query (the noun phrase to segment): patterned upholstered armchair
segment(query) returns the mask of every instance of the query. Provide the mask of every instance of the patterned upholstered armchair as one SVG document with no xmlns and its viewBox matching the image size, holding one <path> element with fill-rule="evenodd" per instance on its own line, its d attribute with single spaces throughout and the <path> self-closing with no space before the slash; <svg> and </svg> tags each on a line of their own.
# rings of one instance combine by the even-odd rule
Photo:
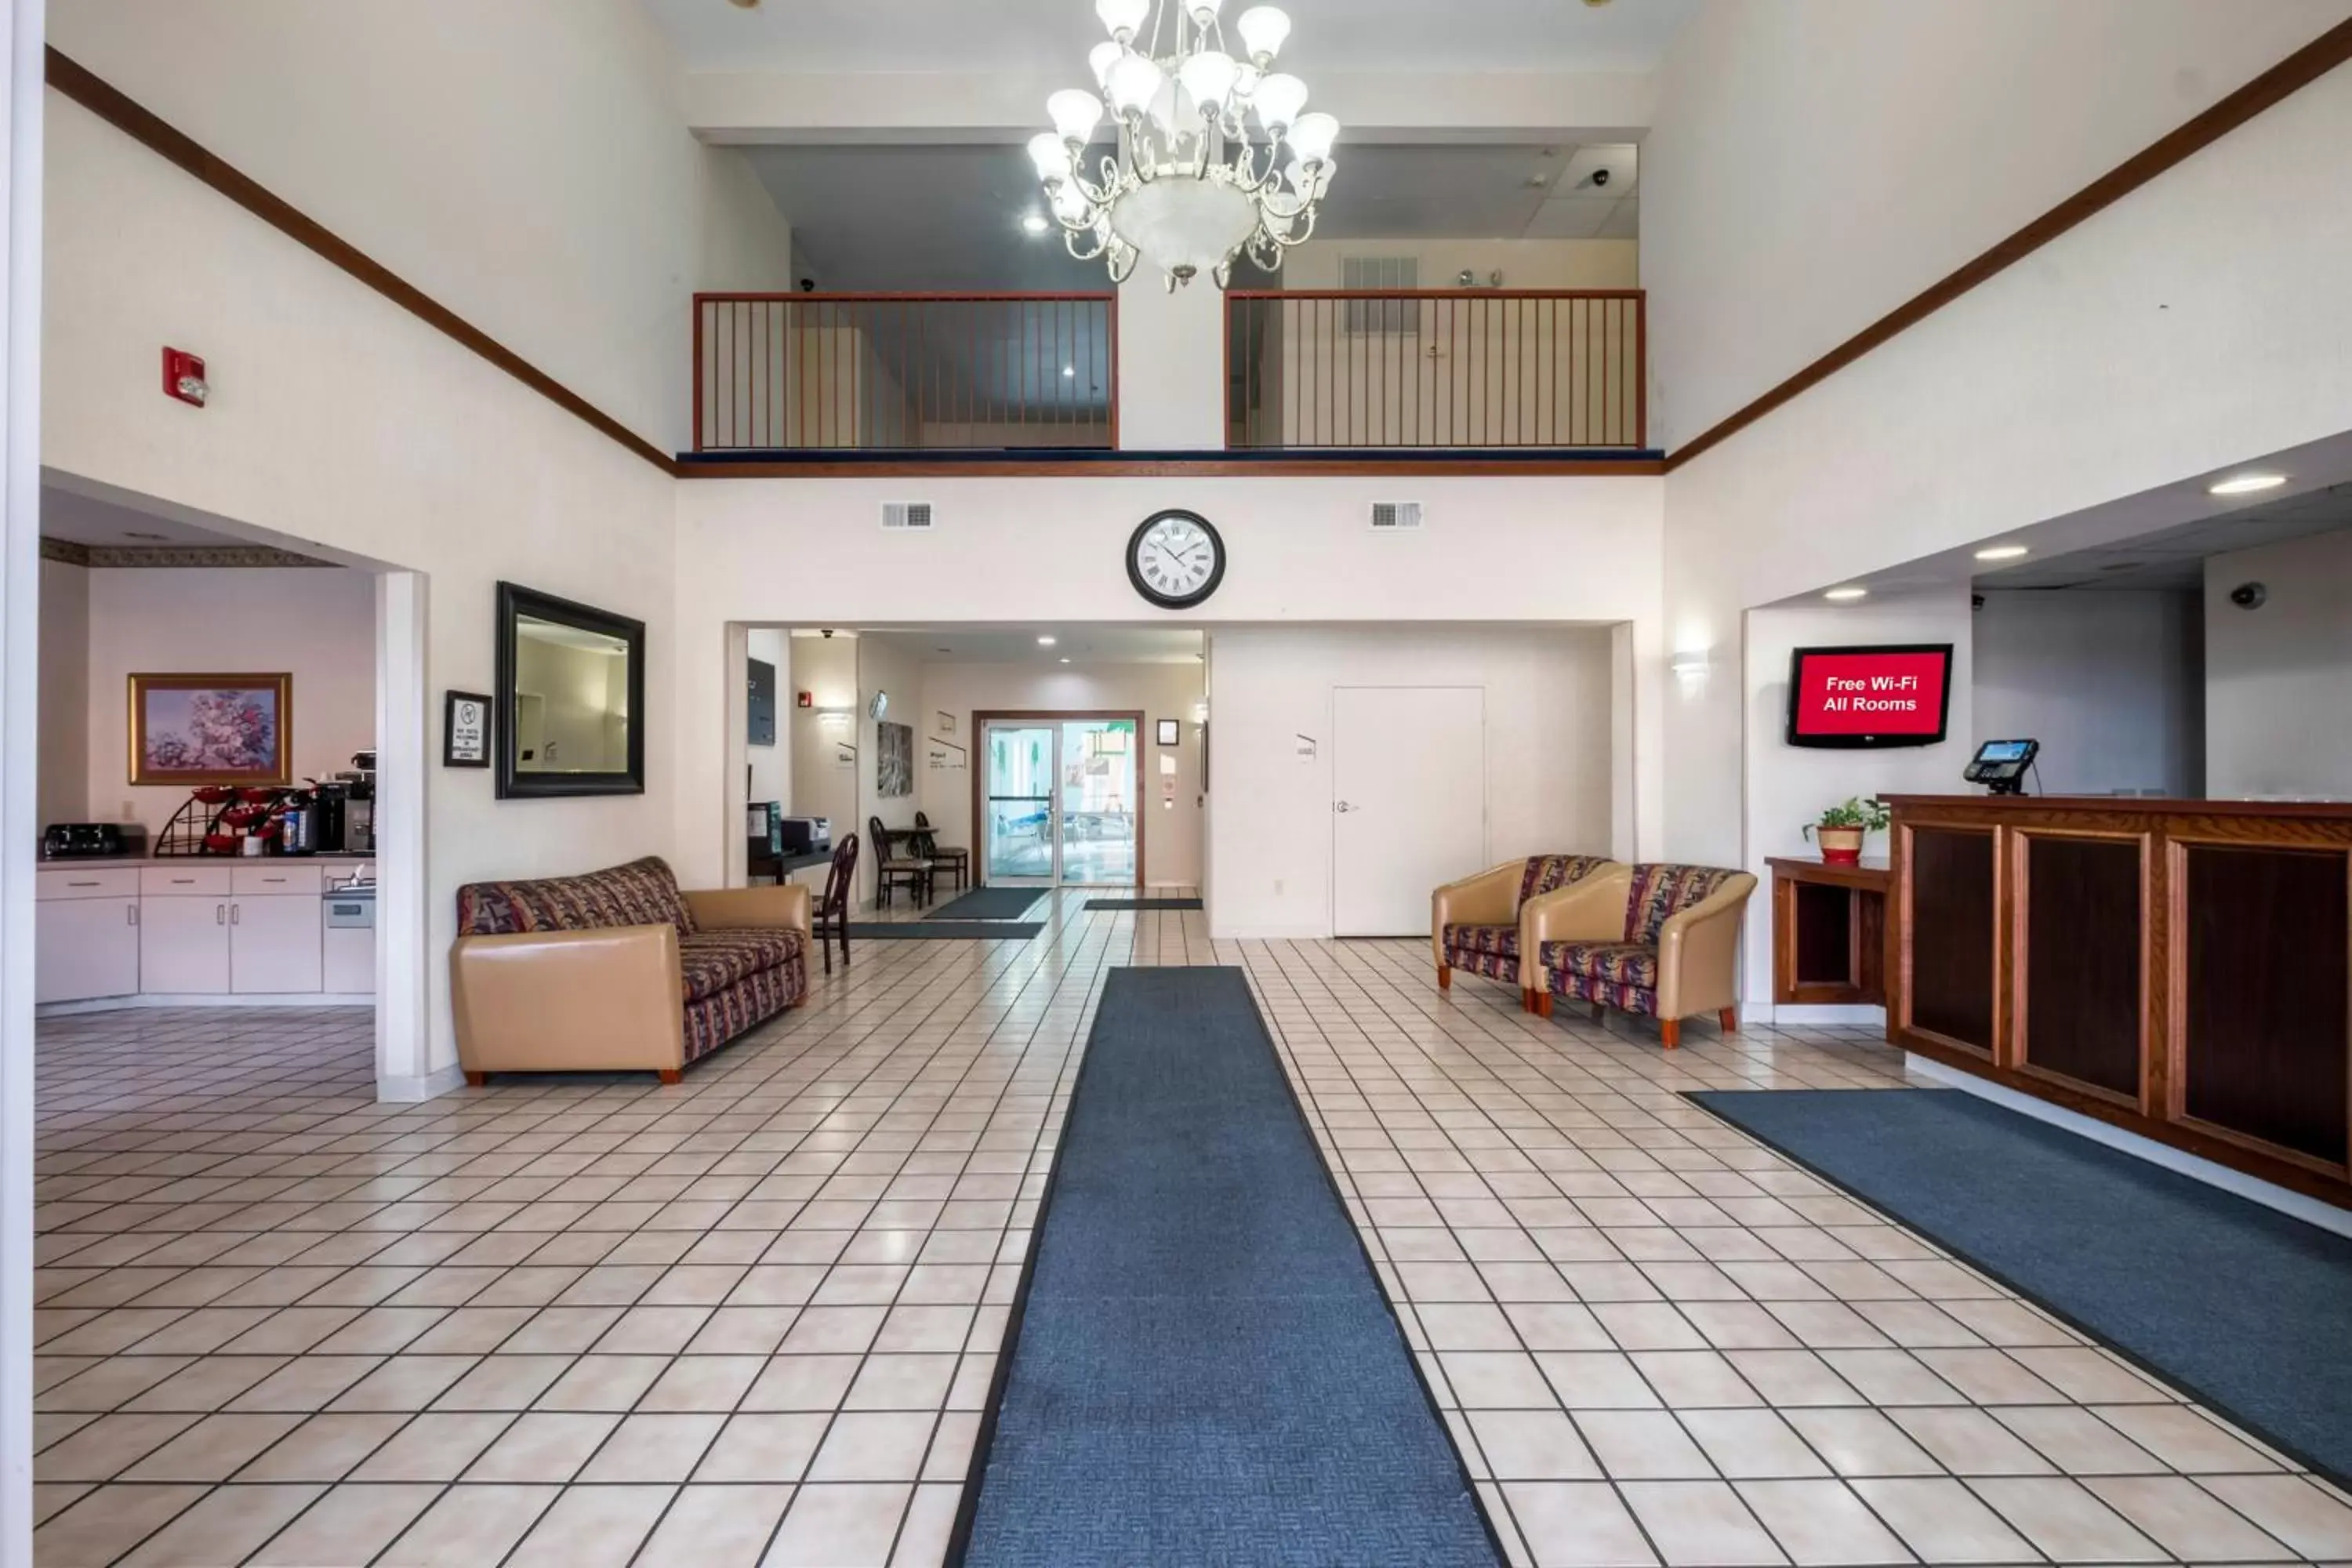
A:
<svg viewBox="0 0 2352 1568">
<path fill-rule="evenodd" d="M 1572 889 L 1535 912 L 1521 938 L 1537 966 L 1538 1010 L 1549 1017 L 1555 995 L 1589 1002 L 1598 1018 L 1608 1006 L 1659 1018 L 1665 1048 L 1678 1047 L 1681 1018 L 1714 1012 L 1727 1031 L 1737 1031 L 1736 952 L 1742 912 L 1758 881 L 1748 872 L 1711 867 L 1647 863 L 1630 868 L 1630 885 L 1613 900 L 1604 889 Z"/>
<path fill-rule="evenodd" d="M 1528 910 L 1568 889 L 1624 868 L 1602 856 L 1551 855 L 1506 862 L 1479 874 L 1436 889 L 1433 895 L 1433 943 L 1441 989 L 1450 989 L 1453 970 L 1457 968 L 1521 988 L 1523 1008 L 1533 1008 L 1536 994 L 1532 973 L 1522 977 L 1522 921 Z M 1622 899 L 1624 883 L 1622 876 L 1613 879 Z"/>
<path fill-rule="evenodd" d="M 805 959 L 811 932 L 810 889 L 801 885 L 682 892 L 665 861 L 650 858 L 574 877 L 465 885 L 457 894 L 458 935 L 450 957 L 459 1060 L 469 1082 L 479 1084 L 490 1072 L 654 1069 L 667 1084 L 678 1082 L 683 1067 L 810 994 Z"/>
</svg>

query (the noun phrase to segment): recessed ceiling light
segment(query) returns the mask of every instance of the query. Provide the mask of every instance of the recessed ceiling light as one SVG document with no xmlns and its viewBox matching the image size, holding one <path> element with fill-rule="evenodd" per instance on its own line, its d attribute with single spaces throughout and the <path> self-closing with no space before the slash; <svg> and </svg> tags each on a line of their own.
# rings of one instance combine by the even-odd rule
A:
<svg viewBox="0 0 2352 1568">
<path fill-rule="evenodd" d="M 1824 597 L 1834 602 L 1850 602 L 1861 599 L 1867 595 L 1867 589 L 1858 586 L 1844 586 L 1826 591 Z"/>
<path fill-rule="evenodd" d="M 1067 657 L 1063 657 L 1058 659 L 1059 663 L 1066 665 L 1072 663 L 1072 659 Z"/>
<path fill-rule="evenodd" d="M 1039 647 L 1054 647 L 1056 642 L 1055 637 L 1049 635 L 1040 635 L 1036 640 Z"/>
<path fill-rule="evenodd" d="M 730 0 L 736 8 L 748 11 L 757 9 L 761 4 L 762 0 Z"/>
<path fill-rule="evenodd" d="M 2245 474 L 2217 482 L 2209 487 L 2209 493 L 2217 496 L 2231 496 L 2263 491 L 2282 486 L 2287 481 L 2284 476 L 2269 474 Z"/>
<path fill-rule="evenodd" d="M 1062 368 L 1061 374 L 1066 378 L 1074 378 L 1076 374 L 1074 365 L 1066 364 Z"/>
<path fill-rule="evenodd" d="M 2020 558 L 2029 553 L 2028 547 L 2017 544 L 2007 544 L 1985 548 L 1975 552 L 1975 559 L 1981 561 L 2000 561 Z"/>
<path fill-rule="evenodd" d="M 1042 236 L 1047 232 L 1049 226 L 1048 220 L 1042 215 L 1033 212 L 1024 216 L 1021 221 L 1021 226 L 1024 232 L 1032 236 Z"/>
</svg>

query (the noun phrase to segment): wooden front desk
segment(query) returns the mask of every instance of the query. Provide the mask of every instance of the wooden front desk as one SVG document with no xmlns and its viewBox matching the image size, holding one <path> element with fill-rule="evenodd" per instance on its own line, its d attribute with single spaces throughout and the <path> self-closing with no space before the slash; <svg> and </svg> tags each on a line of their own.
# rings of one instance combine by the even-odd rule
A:
<svg viewBox="0 0 2352 1568">
<path fill-rule="evenodd" d="M 1892 797 L 1888 1037 L 1896 1046 L 2342 1205 L 2352 1200 L 2352 805 L 2060 797 Z"/>
<path fill-rule="evenodd" d="M 1773 998 L 1776 1005 L 1885 1005 L 1885 897 L 1892 876 L 1885 864 L 1835 865 L 1798 858 L 1769 858 L 1772 877 Z"/>
</svg>

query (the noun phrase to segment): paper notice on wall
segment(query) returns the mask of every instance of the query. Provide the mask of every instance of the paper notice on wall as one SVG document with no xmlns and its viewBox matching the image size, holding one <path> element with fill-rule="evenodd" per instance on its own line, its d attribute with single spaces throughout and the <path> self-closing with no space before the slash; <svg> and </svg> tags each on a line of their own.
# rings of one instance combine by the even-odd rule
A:
<svg viewBox="0 0 2352 1568">
<path fill-rule="evenodd" d="M 854 772 L 856 765 L 856 751 L 854 746 L 844 743 L 835 743 L 833 767 L 835 771 Z"/>
<path fill-rule="evenodd" d="M 1174 756 L 1162 753 L 1159 758 L 1159 772 L 1165 778 L 1173 778 L 1178 772 L 1177 762 Z"/>
<path fill-rule="evenodd" d="M 1295 736 L 1297 759 L 1303 764 L 1313 763 L 1318 755 L 1317 741 L 1301 733 Z"/>
</svg>

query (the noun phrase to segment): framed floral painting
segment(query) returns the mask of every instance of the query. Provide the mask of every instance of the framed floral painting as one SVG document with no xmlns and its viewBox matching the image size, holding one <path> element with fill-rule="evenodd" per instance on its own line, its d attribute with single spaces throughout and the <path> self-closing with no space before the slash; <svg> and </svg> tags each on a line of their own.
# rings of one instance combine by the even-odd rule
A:
<svg viewBox="0 0 2352 1568">
<path fill-rule="evenodd" d="M 130 784 L 137 785 L 231 784 L 266 785 L 289 784 L 290 674 L 136 674 L 129 677 Z"/>
</svg>

